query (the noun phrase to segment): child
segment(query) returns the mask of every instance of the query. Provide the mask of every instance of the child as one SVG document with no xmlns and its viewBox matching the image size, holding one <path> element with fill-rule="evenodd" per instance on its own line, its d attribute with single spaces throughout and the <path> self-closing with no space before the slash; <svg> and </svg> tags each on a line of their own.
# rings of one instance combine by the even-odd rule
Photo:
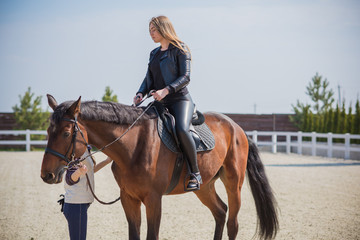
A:
<svg viewBox="0 0 360 240">
<path fill-rule="evenodd" d="M 65 197 L 63 211 L 68 223 L 69 234 L 71 240 L 86 240 L 87 224 L 87 210 L 91 203 L 93 202 L 94 198 L 89 188 L 85 174 L 87 174 L 89 178 L 92 189 L 95 189 L 94 180 L 94 173 L 102 168 L 112 161 L 109 157 L 105 160 L 97 164 L 91 157 L 87 157 L 83 162 L 78 165 L 73 166 L 67 170 L 64 183 L 65 191 Z"/>
</svg>

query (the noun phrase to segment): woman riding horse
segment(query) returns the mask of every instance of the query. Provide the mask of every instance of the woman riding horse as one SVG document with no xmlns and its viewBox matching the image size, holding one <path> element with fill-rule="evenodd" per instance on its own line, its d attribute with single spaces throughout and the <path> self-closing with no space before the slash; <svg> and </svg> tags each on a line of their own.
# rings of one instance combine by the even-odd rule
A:
<svg viewBox="0 0 360 240">
<path fill-rule="evenodd" d="M 151 37 L 155 43 L 160 43 L 160 46 L 154 49 L 150 54 L 150 58 L 147 73 L 134 99 L 135 106 L 142 101 L 143 97 L 153 89 L 157 91 L 152 93 L 153 97 L 164 105 L 175 118 L 175 123 L 176 133 L 180 141 L 180 146 L 188 161 L 191 169 L 190 179 L 187 188 L 188 191 L 199 190 L 202 181 L 197 161 L 196 148 L 195 143 L 189 131 L 191 121 L 194 110 L 194 104 L 187 88 L 190 80 L 190 66 L 191 56 L 187 46 L 178 38 L 171 22 L 166 16 L 158 16 L 151 19 L 149 26 L 149 30 Z"/>
<path fill-rule="evenodd" d="M 56 101 L 52 96 L 48 95 L 49 104 L 54 111 L 48 131 L 48 140 L 47 149 L 53 150 L 45 152 L 41 168 L 41 178 L 48 184 L 61 182 L 64 169 L 73 155 L 74 159 L 81 158 L 87 147 L 87 143 L 101 150 L 113 160 L 112 169 L 115 178 L 120 188 L 121 201 L 128 223 L 129 239 L 140 239 L 141 209 L 141 204 L 145 204 L 147 223 L 147 240 L 158 239 L 160 226 L 162 197 L 170 184 L 177 155 L 170 150 L 162 143 L 157 131 L 157 119 L 146 113 L 140 119 L 134 126 L 134 123 L 143 112 L 143 108 L 139 108 L 116 103 L 91 101 L 82 103 L 80 98 L 76 101 L 65 102 L 58 105 Z M 261 239 L 271 239 L 275 237 L 278 229 L 277 206 L 268 180 L 256 146 L 246 135 L 239 125 L 223 114 L 213 112 L 204 114 L 205 122 L 214 134 L 215 146 L 213 150 L 199 153 L 198 158 L 199 168 L 202 174 L 203 183 L 200 190 L 194 192 L 201 202 L 210 209 L 215 220 L 214 240 L 221 240 L 227 217 L 227 232 L 230 240 L 235 240 L 238 232 L 238 215 L 241 205 L 241 192 L 246 172 L 255 202 L 259 225 L 258 232 Z M 216 192 L 215 183 L 218 178 L 222 181 L 226 189 L 228 205 L 223 202 Z M 183 184 L 179 183 L 169 194 L 185 194 Z M 187 174 L 185 165 L 182 170 L 180 178 L 184 179 Z M 73 134 L 81 130 L 82 134 Z"/>
</svg>

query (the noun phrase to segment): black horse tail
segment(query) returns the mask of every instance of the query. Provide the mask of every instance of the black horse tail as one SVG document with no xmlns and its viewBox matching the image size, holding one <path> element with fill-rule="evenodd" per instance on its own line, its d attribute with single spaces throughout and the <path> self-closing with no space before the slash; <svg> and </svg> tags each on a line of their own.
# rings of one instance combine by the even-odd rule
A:
<svg viewBox="0 0 360 240">
<path fill-rule="evenodd" d="M 259 156 L 258 149 L 256 145 L 252 140 L 248 138 L 249 146 L 249 150 L 247 166 L 247 174 L 252 194 L 255 201 L 256 209 L 258 218 L 257 229 L 256 231 L 262 239 L 272 239 L 276 236 L 279 226 L 278 218 L 277 213 L 277 204 L 265 172 L 264 166 Z"/>
</svg>

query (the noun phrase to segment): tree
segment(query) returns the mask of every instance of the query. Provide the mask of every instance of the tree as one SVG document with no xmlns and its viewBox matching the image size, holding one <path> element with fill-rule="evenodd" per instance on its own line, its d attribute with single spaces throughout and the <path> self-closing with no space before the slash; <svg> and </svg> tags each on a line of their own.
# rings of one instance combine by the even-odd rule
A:
<svg viewBox="0 0 360 240">
<path fill-rule="evenodd" d="M 312 112 L 310 110 L 309 113 L 307 116 L 308 116 L 307 127 L 305 130 L 307 131 L 305 132 L 312 132 L 314 129 L 314 116 Z"/>
<path fill-rule="evenodd" d="M 290 116 L 290 121 L 294 123 L 300 130 L 305 131 L 316 131 L 321 132 L 330 125 L 329 120 L 324 116 L 327 111 L 331 110 L 334 100 L 333 96 L 334 94 L 333 90 L 328 88 L 330 83 L 325 79 L 323 80 L 321 75 L 320 77 L 317 72 L 316 74 L 306 88 L 306 93 L 312 100 L 313 104 L 304 104 L 297 100 L 296 106 L 292 105 L 293 110 L 296 114 L 294 116 Z M 324 124 L 326 120 L 327 124 Z"/>
<path fill-rule="evenodd" d="M 352 133 L 353 127 L 353 120 L 352 109 L 351 102 L 348 110 L 348 111 L 346 127 L 346 133 Z"/>
<path fill-rule="evenodd" d="M 290 117 L 290 121 L 294 123 L 295 126 L 302 130 L 304 130 L 307 128 L 308 124 L 308 115 L 310 107 L 310 105 L 306 104 L 307 105 L 302 104 L 298 99 L 297 102 L 296 106 L 292 105 L 293 110 L 295 113 L 296 114 L 292 116 L 288 116 Z"/>
<path fill-rule="evenodd" d="M 332 132 L 335 133 L 339 133 L 339 128 L 340 118 L 340 114 L 341 116 L 339 105 L 336 105 L 336 108 L 334 114 L 333 127 Z"/>
<path fill-rule="evenodd" d="M 357 99 L 355 107 L 355 115 L 353 119 L 353 134 L 359 134 L 360 132 L 360 106 L 359 99 Z"/>
<path fill-rule="evenodd" d="M 105 93 L 103 97 L 102 96 L 102 101 L 107 102 L 118 102 L 117 95 L 113 95 L 113 90 L 111 90 L 111 89 L 108 85 L 105 89 Z"/>
<path fill-rule="evenodd" d="M 334 114 L 333 109 L 331 109 L 328 111 L 327 118 L 326 131 L 324 132 L 332 132 L 334 124 Z"/>
<path fill-rule="evenodd" d="M 19 107 L 17 104 L 12 108 L 14 112 L 14 116 L 17 124 L 17 127 L 21 129 L 40 130 L 46 129 L 47 122 L 50 114 L 48 111 L 43 112 L 40 106 L 41 104 L 41 96 L 37 96 L 33 101 L 34 93 L 31 93 L 31 89 L 30 86 L 23 96 L 19 95 L 20 101 Z"/>
<path fill-rule="evenodd" d="M 346 113 L 345 104 L 345 100 L 343 100 L 342 108 L 340 112 L 340 116 L 338 126 L 338 132 L 341 133 L 346 133 Z"/>
<path fill-rule="evenodd" d="M 334 99 L 333 97 L 334 93 L 332 89 L 328 89 L 329 83 L 326 78 L 322 81 L 322 76 L 319 76 L 317 72 L 316 74 L 312 79 L 312 80 L 306 88 L 307 90 L 306 94 L 309 95 L 314 104 L 312 107 L 316 114 L 321 113 L 331 108 L 333 101 L 334 103 Z"/>
<path fill-rule="evenodd" d="M 325 113 L 318 116 L 319 117 L 318 120 L 318 128 L 314 131 L 318 132 L 322 132 L 321 133 L 325 132 L 325 114 L 328 112 L 326 111 Z"/>
</svg>

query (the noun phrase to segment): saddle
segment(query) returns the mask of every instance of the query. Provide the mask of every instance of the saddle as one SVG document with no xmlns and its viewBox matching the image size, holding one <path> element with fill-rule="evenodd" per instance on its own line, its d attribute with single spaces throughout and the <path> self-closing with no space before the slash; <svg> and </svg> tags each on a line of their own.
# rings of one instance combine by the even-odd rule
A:
<svg viewBox="0 0 360 240">
<path fill-rule="evenodd" d="M 170 193 L 176 186 L 178 184 L 181 173 L 183 166 L 185 157 L 181 150 L 179 140 L 178 140 L 175 128 L 175 119 L 162 104 L 156 102 L 153 104 L 153 108 L 156 113 L 158 117 L 158 121 L 157 125 L 158 131 L 159 136 L 166 147 L 173 152 L 177 154 L 176 163 L 175 162 L 173 173 L 170 184 L 168 188 L 165 193 L 166 194 Z M 215 146 L 215 139 L 210 129 L 206 124 L 204 115 L 195 109 L 193 115 L 192 123 L 190 127 L 190 131 L 195 142 L 197 152 L 207 151 L 212 150 Z M 184 183 L 184 190 L 185 186 L 186 177 Z M 187 164 L 189 163 L 185 161 Z"/>
</svg>

